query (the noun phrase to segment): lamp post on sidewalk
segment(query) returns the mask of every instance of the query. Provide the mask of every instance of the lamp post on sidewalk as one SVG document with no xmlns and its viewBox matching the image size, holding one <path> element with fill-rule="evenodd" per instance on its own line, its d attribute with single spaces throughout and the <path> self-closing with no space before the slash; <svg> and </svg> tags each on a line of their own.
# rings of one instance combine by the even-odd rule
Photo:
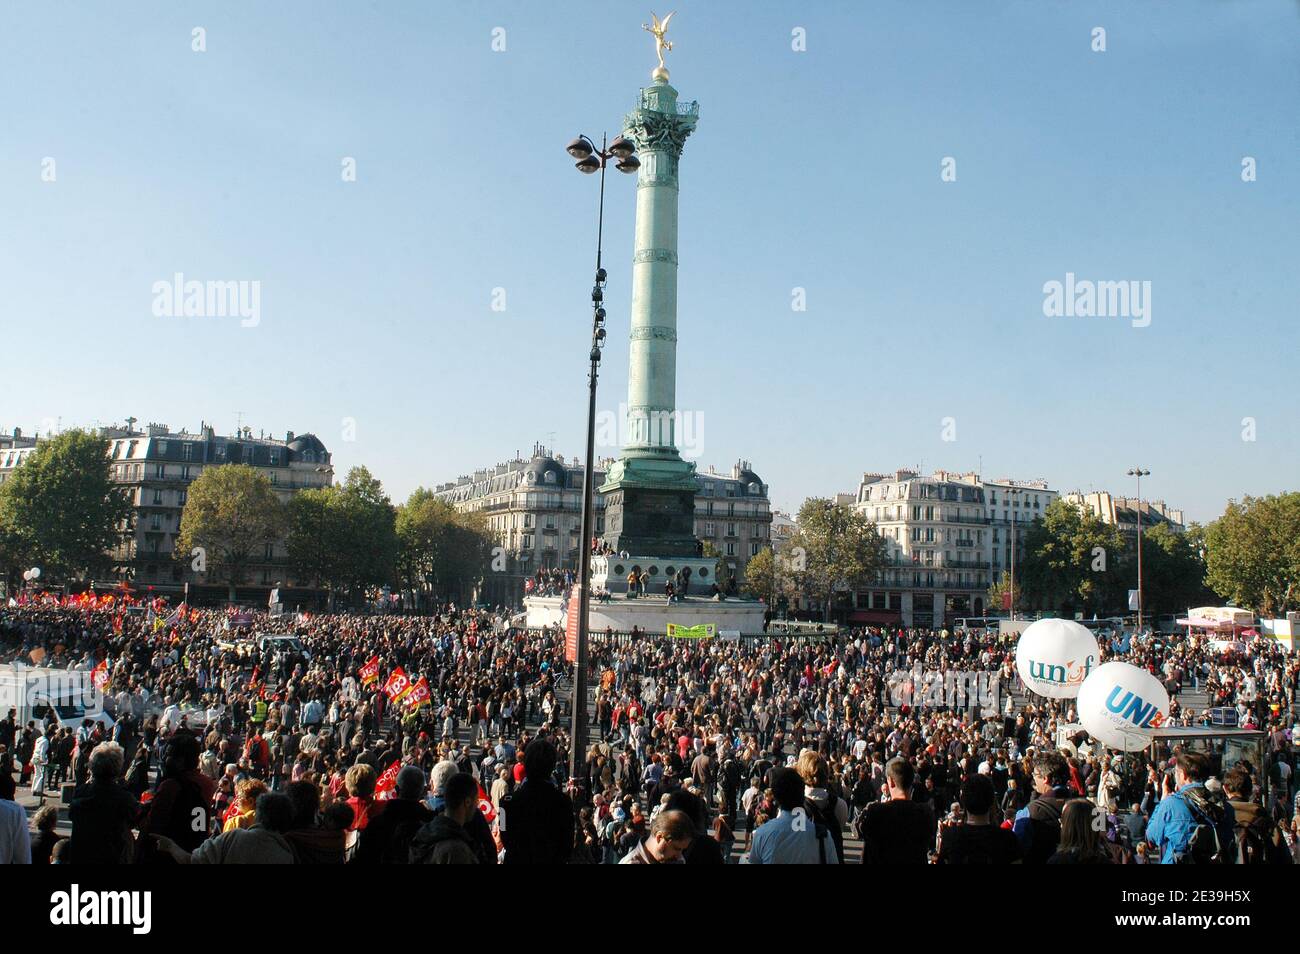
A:
<svg viewBox="0 0 1300 954">
<path fill-rule="evenodd" d="M 632 143 L 620 136 L 608 144 L 604 135 L 598 149 L 594 142 L 583 134 L 567 144 L 566 151 L 577 160 L 575 167 L 584 174 L 600 173 L 595 281 L 591 294 L 593 315 L 588 384 L 589 398 L 585 467 L 584 471 L 577 604 L 575 609 L 571 596 L 569 611 L 578 613 L 574 671 L 569 773 L 571 781 L 575 780 L 585 754 L 589 611 L 589 586 L 592 530 L 594 526 L 593 501 L 594 440 L 598 370 L 606 332 L 604 325 L 606 314 L 603 304 L 603 289 L 608 275 L 602 266 L 603 203 L 606 166 L 612 158 L 619 172 L 634 173 L 641 167 Z"/>
</svg>

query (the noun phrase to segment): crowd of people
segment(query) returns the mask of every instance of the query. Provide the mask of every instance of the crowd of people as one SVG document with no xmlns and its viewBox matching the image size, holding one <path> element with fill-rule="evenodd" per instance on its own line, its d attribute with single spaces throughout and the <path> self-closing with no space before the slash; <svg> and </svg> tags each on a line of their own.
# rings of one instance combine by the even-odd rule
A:
<svg viewBox="0 0 1300 954">
<path fill-rule="evenodd" d="M 1210 712 L 1178 702 L 1191 689 L 1263 734 L 1257 758 L 1171 746 L 1154 757 L 1106 751 L 1075 730 L 1072 703 L 1024 695 L 1014 671 L 1014 638 L 992 632 L 871 628 L 826 635 L 700 640 L 594 636 L 590 650 L 593 698 L 576 748 L 569 726 L 571 672 L 560 631 L 511 628 L 509 613 L 446 606 L 436 616 L 241 614 L 239 627 L 224 610 L 193 610 L 167 617 L 38 605 L 0 609 L 0 662 L 88 674 L 101 685 L 102 711 L 67 715 L 42 705 L 0 719 L 0 858 L 39 863 L 846 863 L 1287 863 L 1300 856 L 1295 769 L 1300 732 L 1293 715 L 1300 664 L 1274 644 L 1256 643 L 1248 653 L 1225 657 L 1190 639 L 1147 636 L 1105 650 L 1155 672 L 1172 690 L 1171 724 L 1208 725 Z"/>
</svg>

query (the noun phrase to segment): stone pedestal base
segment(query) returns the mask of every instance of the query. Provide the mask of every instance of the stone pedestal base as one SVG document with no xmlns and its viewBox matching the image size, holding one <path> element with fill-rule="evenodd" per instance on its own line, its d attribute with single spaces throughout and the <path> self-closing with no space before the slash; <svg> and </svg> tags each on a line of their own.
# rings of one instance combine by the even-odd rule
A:
<svg viewBox="0 0 1300 954">
<path fill-rule="evenodd" d="M 676 595 L 704 597 L 710 595 L 717 559 L 713 557 L 635 556 L 623 557 L 616 555 L 592 555 L 591 563 L 592 592 L 596 593 L 603 589 L 612 594 L 626 594 L 628 590 L 627 576 L 635 568 L 639 574 L 647 574 L 644 589 L 646 597 L 665 599 L 664 587 L 668 579 L 674 579 L 676 572 L 688 567 L 691 572 L 688 592 Z"/>
<path fill-rule="evenodd" d="M 719 635 L 761 635 L 766 606 L 759 602 L 735 599 L 719 601 L 694 597 L 667 605 L 662 596 L 630 599 L 620 596 L 605 602 L 592 600 L 589 609 L 589 633 L 599 634 L 608 630 L 618 633 L 630 632 L 635 626 L 651 637 L 666 638 L 667 623 L 688 626 L 713 623 Z M 562 599 L 558 597 L 528 597 L 525 601 L 528 628 L 538 628 L 563 624 Z"/>
</svg>

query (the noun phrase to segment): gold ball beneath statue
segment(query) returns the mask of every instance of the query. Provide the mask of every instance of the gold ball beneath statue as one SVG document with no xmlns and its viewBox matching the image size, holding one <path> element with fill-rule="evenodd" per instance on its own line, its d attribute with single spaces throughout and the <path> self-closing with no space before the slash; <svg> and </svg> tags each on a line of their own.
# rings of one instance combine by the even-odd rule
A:
<svg viewBox="0 0 1300 954">
<path fill-rule="evenodd" d="M 657 67 L 651 72 L 652 79 L 657 83 L 665 83 L 669 82 L 669 71 L 663 67 Z"/>
</svg>

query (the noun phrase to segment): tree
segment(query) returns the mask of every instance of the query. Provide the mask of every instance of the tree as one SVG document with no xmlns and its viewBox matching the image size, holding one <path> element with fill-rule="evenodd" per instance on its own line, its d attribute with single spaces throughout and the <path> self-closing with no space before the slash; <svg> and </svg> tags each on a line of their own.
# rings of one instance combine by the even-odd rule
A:
<svg viewBox="0 0 1300 954">
<path fill-rule="evenodd" d="M 769 603 L 769 608 L 775 604 L 775 593 L 777 574 L 776 558 L 771 547 L 765 547 L 749 560 L 745 573 L 745 584 L 749 593 Z"/>
<path fill-rule="evenodd" d="M 291 563 L 300 578 L 328 589 L 331 610 L 338 593 L 363 593 L 369 587 L 393 582 L 398 546 L 395 524 L 396 513 L 380 482 L 365 467 L 354 467 L 342 485 L 300 491 L 289 503 L 287 510 L 288 529 L 287 547 Z"/>
<path fill-rule="evenodd" d="M 1236 605 L 1255 609 L 1262 616 L 1280 616 L 1300 605 L 1300 492 L 1258 498 L 1246 496 L 1241 502 L 1231 501 L 1222 516 L 1205 529 L 1207 584 L 1218 594 Z"/>
<path fill-rule="evenodd" d="M 828 621 L 834 593 L 875 576 L 887 562 L 888 545 L 864 514 L 855 508 L 823 498 L 809 498 L 799 510 L 797 529 L 790 540 L 790 552 L 799 554 L 799 560 L 791 562 L 791 576 L 798 589 L 811 600 L 823 605 L 824 620 Z"/>
<path fill-rule="evenodd" d="M 280 538 L 285 522 L 284 510 L 268 478 L 249 465 L 230 464 L 206 469 L 190 486 L 182 517 L 176 550 L 187 556 L 199 547 L 206 570 L 225 578 L 228 584 L 230 601 L 235 601 L 235 587 L 243 581 L 248 566 L 258 560 L 267 546 Z"/>
<path fill-rule="evenodd" d="M 345 544 L 342 565 L 343 580 L 349 588 L 359 591 L 393 581 L 397 546 L 395 527 L 395 511 L 389 497 L 384 493 L 381 482 L 364 467 L 353 467 L 332 503 L 341 513 Z"/>
<path fill-rule="evenodd" d="M 1011 595 L 1012 579 L 1009 571 L 1003 571 L 999 580 L 992 584 L 987 591 L 986 600 L 987 612 L 991 615 L 1002 612 L 1004 607 L 1010 606 L 1009 599 Z M 1015 582 L 1014 601 L 1014 611 L 1018 613 L 1022 611 L 1025 605 L 1023 584 L 1018 578 Z"/>
<path fill-rule="evenodd" d="M 1196 538 L 1174 530 L 1166 524 L 1156 524 L 1142 532 L 1142 601 L 1144 614 L 1151 615 L 1184 611 L 1189 607 L 1203 605 L 1213 597 L 1205 583 L 1206 569 L 1203 557 L 1195 543 Z M 1129 587 L 1135 586 L 1137 577 L 1136 548 L 1131 546 L 1126 551 L 1121 574 Z"/>
<path fill-rule="evenodd" d="M 705 540 L 702 544 L 701 557 L 714 559 L 713 581 L 725 595 L 735 577 L 731 566 L 723 556 L 721 552 L 711 541 Z"/>
<path fill-rule="evenodd" d="M 418 488 L 398 510 L 396 520 L 398 576 L 404 587 L 422 593 L 437 594 L 444 598 L 460 597 L 480 580 L 491 556 L 493 540 L 484 515 L 478 512 L 460 513 L 451 505 L 424 488 Z"/>
<path fill-rule="evenodd" d="M 0 554 L 6 572 L 23 562 L 36 564 L 53 575 L 85 576 L 111 567 L 110 552 L 120 543 L 132 509 L 126 490 L 113 482 L 107 440 L 85 431 L 71 430 L 39 443 L 30 457 L 0 488 Z"/>
<path fill-rule="evenodd" d="M 1097 612 L 1122 603 L 1126 580 L 1121 574 L 1125 541 L 1118 527 L 1104 523 L 1095 515 L 1062 499 L 1057 499 L 1027 528 L 1022 558 L 1016 578 L 1017 604 L 1048 609 L 1067 615 L 1077 612 Z"/>
</svg>

